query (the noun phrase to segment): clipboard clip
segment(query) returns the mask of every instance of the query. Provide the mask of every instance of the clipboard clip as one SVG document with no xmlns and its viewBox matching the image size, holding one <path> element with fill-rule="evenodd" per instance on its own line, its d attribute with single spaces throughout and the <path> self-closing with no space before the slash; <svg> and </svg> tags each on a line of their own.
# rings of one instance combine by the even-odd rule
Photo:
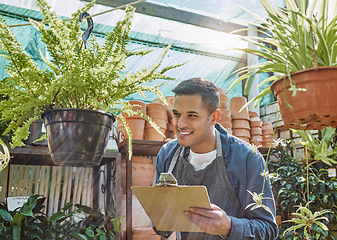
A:
<svg viewBox="0 0 337 240">
<path fill-rule="evenodd" d="M 161 173 L 157 184 L 155 185 L 158 186 L 178 186 L 178 183 L 176 179 L 172 174 L 173 173 Z"/>
</svg>

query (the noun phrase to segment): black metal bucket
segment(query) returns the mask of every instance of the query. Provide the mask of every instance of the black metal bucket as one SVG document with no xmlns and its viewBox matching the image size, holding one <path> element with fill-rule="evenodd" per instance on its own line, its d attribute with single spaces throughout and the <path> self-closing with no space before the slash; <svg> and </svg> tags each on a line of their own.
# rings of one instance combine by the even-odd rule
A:
<svg viewBox="0 0 337 240">
<path fill-rule="evenodd" d="M 44 113 L 42 117 L 45 123 L 49 150 L 51 154 L 51 157 L 55 165 L 76 166 L 97 166 L 100 164 L 108 144 L 109 136 L 110 131 L 115 120 L 114 116 L 105 112 L 85 109 L 54 109 Z"/>
</svg>

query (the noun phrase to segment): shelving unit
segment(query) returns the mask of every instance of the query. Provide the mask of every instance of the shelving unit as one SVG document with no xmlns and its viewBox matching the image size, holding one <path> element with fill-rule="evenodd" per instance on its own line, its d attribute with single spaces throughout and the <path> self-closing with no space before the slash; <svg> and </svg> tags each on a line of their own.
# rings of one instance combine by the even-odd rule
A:
<svg viewBox="0 0 337 240">
<path fill-rule="evenodd" d="M 98 212 L 99 208 L 99 200 L 98 202 L 99 190 L 104 191 L 105 195 L 105 206 L 109 206 L 114 205 L 116 210 L 116 216 L 121 216 L 121 202 L 122 198 L 121 181 L 121 153 L 107 150 L 104 155 L 101 164 L 98 166 L 93 167 L 93 196 L 93 209 Z M 11 158 L 9 165 L 34 165 L 55 166 L 53 163 L 47 146 L 36 146 L 28 145 L 24 147 L 18 147 L 10 150 Z M 110 181 L 106 181 L 106 184 L 101 186 L 99 185 L 100 173 L 102 171 L 99 167 L 104 165 L 107 165 L 106 179 L 110 179 Z M 116 235 L 116 239 L 121 240 L 121 234 Z"/>
<path fill-rule="evenodd" d="M 129 144 L 127 138 L 118 144 L 119 150 L 123 158 L 126 157 L 126 236 L 125 240 L 132 240 L 132 192 L 130 188 L 132 185 L 132 159 L 129 158 Z M 141 140 L 132 140 L 132 149 L 133 155 L 137 155 L 156 156 L 160 149 L 166 142 L 159 141 Z"/>
</svg>

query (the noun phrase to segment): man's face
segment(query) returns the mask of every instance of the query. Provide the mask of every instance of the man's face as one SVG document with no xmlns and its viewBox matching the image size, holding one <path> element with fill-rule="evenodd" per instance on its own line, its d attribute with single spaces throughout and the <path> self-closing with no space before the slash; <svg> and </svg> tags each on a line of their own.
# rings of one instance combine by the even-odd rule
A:
<svg viewBox="0 0 337 240">
<path fill-rule="evenodd" d="M 181 146 L 189 146 L 193 152 L 200 153 L 205 153 L 214 150 L 215 144 L 215 133 L 214 126 L 220 116 L 217 117 L 218 111 L 213 112 L 215 113 L 210 114 L 202 102 L 201 96 L 197 95 L 176 95 L 174 106 L 172 111 L 173 113 L 173 126 L 176 132 L 178 141 Z"/>
</svg>

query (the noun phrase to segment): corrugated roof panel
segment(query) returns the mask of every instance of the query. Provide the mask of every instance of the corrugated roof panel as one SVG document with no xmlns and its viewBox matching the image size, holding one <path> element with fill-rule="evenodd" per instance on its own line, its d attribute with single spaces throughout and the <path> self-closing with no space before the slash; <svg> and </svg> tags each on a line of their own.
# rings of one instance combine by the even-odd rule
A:
<svg viewBox="0 0 337 240">
<path fill-rule="evenodd" d="M 182 81 L 193 77 L 201 77 L 206 78 L 215 83 L 217 87 L 225 88 L 229 86 L 233 78 L 231 74 L 238 64 L 237 60 L 241 58 L 242 53 L 222 52 L 219 50 L 197 45 L 197 44 L 183 42 L 175 39 L 170 39 L 159 36 L 136 32 L 131 32 L 132 41 L 128 49 L 145 49 L 152 48 L 153 52 L 142 58 L 136 56 L 129 59 L 127 63 L 128 71 L 133 72 L 148 66 L 151 64 L 155 64 L 164 49 L 157 45 L 163 45 L 172 44 L 172 48 L 168 52 L 167 57 L 162 61 L 163 67 L 186 62 L 186 64 L 176 69 L 170 70 L 167 75 Z M 12 28 L 12 30 L 29 53 L 30 52 L 36 58 L 39 56 L 38 49 L 44 49 L 42 42 L 38 40 L 38 32 L 31 26 L 24 27 Z M 41 18 L 43 16 L 37 11 L 24 9 L 0 4 L 0 10 L 5 11 L 12 11 L 12 18 L 7 17 L 9 25 L 28 22 L 25 17 Z M 104 33 L 112 31 L 112 27 L 99 24 L 95 24 L 94 31 L 98 33 L 97 37 L 100 42 L 104 41 L 101 37 Z M 166 81 L 160 89 L 165 96 L 172 95 L 171 89 L 178 84 L 178 81 Z M 158 97 L 151 93 L 146 93 L 146 100 L 151 101 Z M 144 99 L 138 94 L 133 94 L 128 99 Z M 234 95 L 241 94 L 241 88 L 238 84 L 238 93 L 231 91 L 229 95 Z M 163 80 L 157 80 L 147 84 L 152 85 L 161 83 Z"/>
</svg>

